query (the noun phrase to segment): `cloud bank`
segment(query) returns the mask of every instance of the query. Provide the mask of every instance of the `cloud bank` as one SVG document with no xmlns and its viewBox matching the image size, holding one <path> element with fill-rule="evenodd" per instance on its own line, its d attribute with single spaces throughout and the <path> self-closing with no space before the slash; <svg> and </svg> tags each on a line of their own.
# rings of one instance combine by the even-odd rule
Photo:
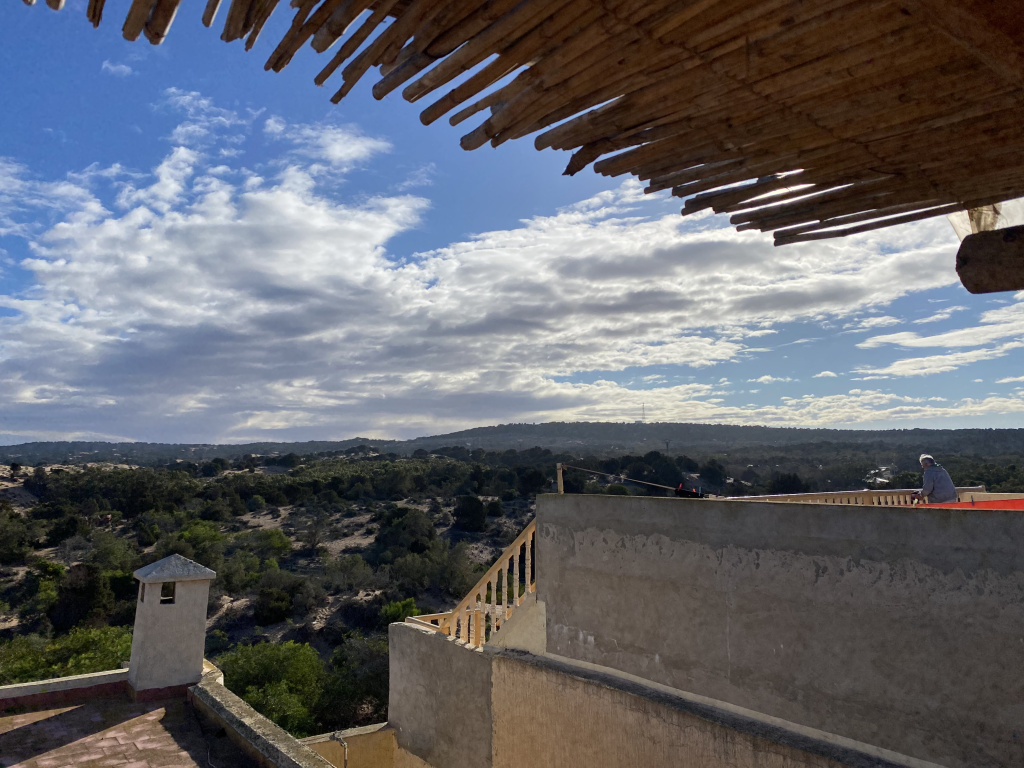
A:
<svg viewBox="0 0 1024 768">
<path fill-rule="evenodd" d="M 339 438 L 357 434 L 404 436 L 505 421 L 632 419 L 641 398 L 661 419 L 807 426 L 1024 412 L 1024 401 L 1017 395 L 937 404 L 923 397 L 878 390 L 809 395 L 746 403 L 717 372 L 706 383 L 669 381 L 661 374 L 666 366 L 697 373 L 763 352 L 754 343 L 792 321 L 867 331 L 904 322 L 877 312 L 913 291 L 941 288 L 957 279 L 946 266 L 950 237 L 943 222 L 926 222 L 860 237 L 776 249 L 759 233 L 737 233 L 715 218 L 684 219 L 632 182 L 551 214 L 424 253 L 392 254 L 388 243 L 429 215 L 431 201 L 407 191 L 429 182 L 427 173 L 383 196 L 342 195 L 345 173 L 380 160 L 391 145 L 352 126 L 290 124 L 277 117 L 225 110 L 196 93 L 170 89 L 162 108 L 177 117 L 166 155 L 148 172 L 93 167 L 59 182 L 39 180 L 16 162 L 0 163 L 0 234 L 24 239 L 32 252 L 15 266 L 31 275 L 30 289 L 0 296 L 0 395 L 6 404 L 0 439 L 87 437 L 176 441 Z M 926 336 L 905 332 L 869 337 L 861 347 L 960 347 L 964 351 L 918 357 L 854 371 L 861 379 L 919 376 L 1010 353 L 1024 330 L 1024 304 L 1016 303 L 984 314 L 978 327 Z M 269 161 L 244 162 L 249 141 L 269 142 L 275 153 Z M 641 390 L 616 380 L 617 372 L 640 368 Z M 766 374 L 749 381 L 784 385 L 795 377 Z M 837 373 L 824 370 L 812 377 L 835 381 Z M 955 307 L 928 318 L 937 321 L 963 308 Z"/>
</svg>

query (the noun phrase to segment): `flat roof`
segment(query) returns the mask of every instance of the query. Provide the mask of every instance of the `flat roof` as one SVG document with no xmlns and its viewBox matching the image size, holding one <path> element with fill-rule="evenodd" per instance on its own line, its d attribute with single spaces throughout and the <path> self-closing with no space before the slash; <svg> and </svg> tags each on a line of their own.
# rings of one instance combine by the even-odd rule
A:
<svg viewBox="0 0 1024 768">
<path fill-rule="evenodd" d="M 206 768 L 211 764 L 236 768 L 257 768 L 226 736 L 218 736 L 212 728 L 202 726 L 183 698 L 142 703 L 114 698 L 88 701 L 0 714 L 0 765 L 24 768 L 97 768 L 112 766 L 123 768 Z"/>
</svg>

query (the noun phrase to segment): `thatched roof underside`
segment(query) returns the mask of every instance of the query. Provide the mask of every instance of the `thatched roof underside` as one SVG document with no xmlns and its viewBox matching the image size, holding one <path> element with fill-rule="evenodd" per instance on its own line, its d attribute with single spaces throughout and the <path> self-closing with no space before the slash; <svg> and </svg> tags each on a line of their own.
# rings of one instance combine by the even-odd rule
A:
<svg viewBox="0 0 1024 768">
<path fill-rule="evenodd" d="M 844 235 L 1024 196 L 1024 16 L 1017 3 L 977 0 L 292 0 L 293 22 L 265 65 L 279 72 L 306 43 L 328 62 L 314 82 L 336 89 L 331 101 L 338 102 L 373 68 L 380 68 L 372 93 L 379 99 L 400 88 L 406 100 L 428 104 L 420 115 L 425 125 L 447 115 L 450 123 L 474 126 L 460 140 L 466 150 L 533 135 L 536 147 L 573 151 L 566 173 L 573 174 L 589 165 L 605 176 L 634 175 L 647 182 L 647 191 L 666 190 L 685 200 L 683 215 L 709 208 L 729 214 L 736 228 L 773 231 L 776 244 Z M 252 47 L 279 0 L 226 0 L 221 39 Z M 132 0 L 123 29 L 129 41 L 143 34 L 156 45 L 166 36 L 181 0 Z M 89 0 L 87 17 L 98 26 L 106 0 Z M 202 22 L 213 25 L 220 0 L 208 0 Z M 46 0 L 57 9 L 64 0 Z"/>
</svg>

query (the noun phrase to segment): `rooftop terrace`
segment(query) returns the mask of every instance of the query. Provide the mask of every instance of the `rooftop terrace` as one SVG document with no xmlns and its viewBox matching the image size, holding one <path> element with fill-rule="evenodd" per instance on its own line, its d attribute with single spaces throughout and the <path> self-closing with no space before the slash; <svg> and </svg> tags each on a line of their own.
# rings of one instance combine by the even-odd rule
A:
<svg viewBox="0 0 1024 768">
<path fill-rule="evenodd" d="M 201 722 L 182 697 L 160 701 L 134 703 L 125 698 L 95 699 L 10 713 L 0 716 L 0 767 L 5 768 L 80 768 L 206 768 L 210 765 L 248 768 L 253 765 L 229 740 Z"/>
</svg>

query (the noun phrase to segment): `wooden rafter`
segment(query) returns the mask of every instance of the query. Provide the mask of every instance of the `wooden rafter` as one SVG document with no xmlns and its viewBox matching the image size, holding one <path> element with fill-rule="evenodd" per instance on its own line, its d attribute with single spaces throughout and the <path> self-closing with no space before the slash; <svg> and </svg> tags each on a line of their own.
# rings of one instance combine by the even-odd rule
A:
<svg viewBox="0 0 1024 768">
<path fill-rule="evenodd" d="M 427 124 L 447 115 L 452 126 L 483 116 L 461 139 L 466 150 L 534 135 L 536 147 L 572 151 L 567 175 L 589 166 L 608 176 L 631 174 L 647 182 L 647 192 L 668 189 L 685 200 L 683 215 L 707 208 L 729 214 L 738 228 L 775 232 L 776 244 L 846 235 L 1024 195 L 1024 16 L 993 0 L 475 0 L 292 0 L 293 21 L 267 60 L 267 68 L 280 72 L 305 45 L 329 57 L 315 83 L 338 82 L 331 101 L 339 101 L 375 67 L 381 72 L 372 92 L 379 99 L 398 89 L 409 102 L 423 101 L 422 121 Z M 181 0 L 132 0 L 123 29 L 126 38 L 162 42 Z M 226 42 L 244 38 L 251 49 L 279 0 L 229 0 L 221 36 Z M 87 18 L 98 26 L 104 0 L 89 0 Z M 207 0 L 202 23 L 212 26 L 220 0 Z"/>
</svg>

